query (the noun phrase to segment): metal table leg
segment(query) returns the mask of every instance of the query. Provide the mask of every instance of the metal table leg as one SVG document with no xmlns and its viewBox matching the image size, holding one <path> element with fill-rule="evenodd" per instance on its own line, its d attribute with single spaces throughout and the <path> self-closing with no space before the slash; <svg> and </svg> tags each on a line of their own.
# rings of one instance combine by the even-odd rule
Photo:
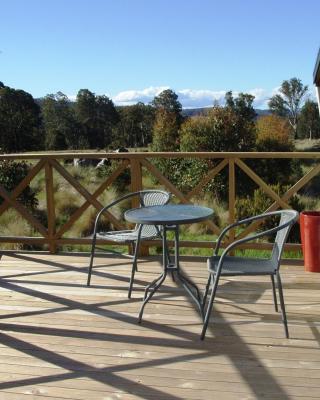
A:
<svg viewBox="0 0 320 400">
<path fill-rule="evenodd" d="M 188 278 L 180 271 L 179 256 L 179 226 L 164 226 L 163 229 L 162 241 L 163 249 L 163 272 L 146 287 L 143 300 L 139 314 L 138 321 L 141 322 L 143 314 L 144 308 L 148 302 L 152 298 L 154 294 L 160 287 L 166 278 L 168 271 L 170 271 L 173 278 L 175 273 L 177 280 L 179 280 L 184 288 L 187 292 L 192 298 L 198 307 L 203 320 L 204 317 L 201 294 L 197 286 Z M 175 238 L 175 260 L 174 264 L 171 264 L 167 245 L 167 230 L 173 230 Z"/>
</svg>

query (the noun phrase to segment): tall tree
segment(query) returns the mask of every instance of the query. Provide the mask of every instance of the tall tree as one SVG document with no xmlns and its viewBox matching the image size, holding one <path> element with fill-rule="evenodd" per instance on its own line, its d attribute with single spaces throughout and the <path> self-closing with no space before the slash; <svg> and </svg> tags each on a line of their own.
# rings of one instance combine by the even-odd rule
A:
<svg viewBox="0 0 320 400">
<path fill-rule="evenodd" d="M 119 117 L 112 101 L 106 96 L 97 96 L 87 89 L 81 89 L 78 93 L 75 108 L 78 120 L 82 126 L 84 135 L 90 148 L 103 148 L 110 144 L 112 131 L 113 126 L 119 121 Z"/>
<path fill-rule="evenodd" d="M 180 102 L 178 100 L 178 96 L 174 91 L 170 89 L 167 89 L 163 91 L 157 96 L 154 99 L 151 103 L 151 105 L 157 109 L 163 108 L 164 109 L 169 112 L 172 112 L 178 115 L 180 114 L 181 115 L 182 110 L 182 106 Z"/>
<path fill-rule="evenodd" d="M 120 120 L 114 132 L 113 144 L 117 146 L 134 147 L 145 147 L 152 142 L 152 132 L 154 120 L 154 110 L 152 106 L 144 104 L 140 102 L 132 106 L 119 107 L 118 109 Z"/>
<path fill-rule="evenodd" d="M 17 90 L 4 86 L 0 88 L 0 147 L 3 152 L 21 152 L 31 150 L 43 149 L 43 142 L 40 128 L 41 124 L 40 112 L 40 108 L 31 95 L 23 90 Z"/>
<path fill-rule="evenodd" d="M 175 151 L 179 146 L 179 130 L 183 120 L 182 113 L 182 106 L 178 99 L 178 95 L 170 89 L 165 90 L 155 97 L 151 104 L 155 109 L 155 121 L 153 131 L 152 147 L 154 151 Z"/>
<path fill-rule="evenodd" d="M 152 150 L 157 152 L 166 151 L 177 151 L 179 148 L 179 130 L 180 126 L 174 113 L 166 111 L 165 109 L 159 109 L 156 113 L 155 120 L 153 128 L 153 133 Z"/>
<path fill-rule="evenodd" d="M 95 120 L 96 118 L 95 129 L 95 139 L 93 143 L 91 142 L 92 147 L 103 148 L 110 145 L 112 138 L 113 127 L 118 123 L 120 119 L 117 111 L 112 100 L 107 97 L 108 96 L 96 96 L 96 113 Z"/>
<path fill-rule="evenodd" d="M 43 122 L 45 130 L 45 142 L 46 148 L 52 150 L 73 149 L 77 149 L 81 147 L 79 141 L 81 144 L 80 131 L 80 127 L 76 120 L 73 109 L 67 96 L 60 92 L 53 94 L 48 94 L 43 100 L 41 105 Z"/>
<path fill-rule="evenodd" d="M 318 106 L 316 102 L 309 100 L 307 100 L 301 110 L 298 123 L 298 138 L 307 138 L 311 139 L 320 138 L 320 119 Z"/>
<path fill-rule="evenodd" d="M 268 104 L 271 111 L 275 114 L 283 117 L 287 117 L 290 124 L 292 128 L 294 138 L 298 137 L 297 136 L 297 131 L 299 116 L 300 109 L 304 98 L 308 90 L 308 86 L 303 85 L 300 79 L 294 78 L 290 78 L 292 79 L 283 81 L 279 90 L 280 94 L 277 94 L 270 98 Z"/>
</svg>

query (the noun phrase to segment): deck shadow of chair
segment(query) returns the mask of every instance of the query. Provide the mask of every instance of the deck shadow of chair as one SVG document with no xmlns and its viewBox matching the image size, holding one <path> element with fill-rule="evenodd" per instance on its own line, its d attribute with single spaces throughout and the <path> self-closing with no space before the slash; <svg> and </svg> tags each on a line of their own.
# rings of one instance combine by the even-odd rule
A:
<svg viewBox="0 0 320 400">
<path fill-rule="evenodd" d="M 120 197 L 100 210 L 96 217 L 94 227 L 92 238 L 92 243 L 90 260 L 88 272 L 87 286 L 90 286 L 94 258 L 96 249 L 105 251 L 106 250 L 96 247 L 97 239 L 103 239 L 108 240 L 117 244 L 131 244 L 133 247 L 133 259 L 128 294 L 130 299 L 133 285 L 135 272 L 137 271 L 137 260 L 141 241 L 154 239 L 161 237 L 161 232 L 159 227 L 154 225 L 136 225 L 133 229 L 129 230 L 107 231 L 108 232 L 99 231 L 99 223 L 100 219 L 107 210 L 124 201 L 136 197 L 138 198 L 140 207 L 144 206 L 163 205 L 167 204 L 170 200 L 172 194 L 161 190 L 153 190 L 149 189 L 130 193 Z"/>
<path fill-rule="evenodd" d="M 245 219 L 234 223 L 223 229 L 217 240 L 215 251 L 213 256 L 207 260 L 209 275 L 203 299 L 203 307 L 205 307 L 207 298 L 210 290 L 211 290 L 208 304 L 205 313 L 204 322 L 200 338 L 204 340 L 209 321 L 218 285 L 221 276 L 270 276 L 271 280 L 274 304 L 276 312 L 278 311 L 275 277 L 278 291 L 283 323 L 286 337 L 289 338 L 288 327 L 280 273 L 279 271 L 281 258 L 284 246 L 291 228 L 298 219 L 299 213 L 294 210 L 282 210 L 262 214 Z M 224 237 L 229 230 L 252 222 L 256 222 L 260 223 L 267 220 L 274 219 L 274 217 L 281 217 L 276 227 L 267 228 L 257 233 L 232 242 L 225 249 L 221 255 L 218 254 Z M 243 244 L 260 238 L 266 236 L 274 236 L 275 236 L 271 253 L 270 258 L 257 258 L 241 257 L 229 255 L 229 253 Z"/>
</svg>

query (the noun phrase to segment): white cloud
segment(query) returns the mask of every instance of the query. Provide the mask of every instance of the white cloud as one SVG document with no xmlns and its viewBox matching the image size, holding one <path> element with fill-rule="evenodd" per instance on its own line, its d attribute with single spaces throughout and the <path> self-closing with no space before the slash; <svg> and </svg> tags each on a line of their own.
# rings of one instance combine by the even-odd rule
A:
<svg viewBox="0 0 320 400">
<path fill-rule="evenodd" d="M 138 102 L 148 103 L 152 101 L 154 97 L 158 95 L 163 91 L 170 88 L 167 86 L 163 86 L 161 87 L 151 87 L 140 90 L 129 90 L 120 92 L 116 96 L 112 97 L 112 99 L 116 105 L 129 105 L 134 104 Z"/>
<path fill-rule="evenodd" d="M 179 100 L 184 108 L 191 108 L 210 107 L 217 103 L 223 105 L 226 92 L 226 90 L 217 91 L 205 89 L 183 89 L 179 90 L 175 90 Z M 111 98 L 116 105 L 122 106 L 135 104 L 140 102 L 148 104 L 158 95 L 163 91 L 170 88 L 169 86 L 153 86 L 142 89 L 121 91 L 114 96 L 106 95 Z M 271 96 L 279 92 L 279 86 L 269 91 L 261 88 L 256 88 L 242 91 L 253 95 L 255 96 L 254 107 L 262 109 L 268 108 L 267 103 Z M 75 95 L 69 95 L 68 98 L 73 101 L 75 101 L 76 97 Z M 233 91 L 234 98 L 239 95 L 239 91 Z"/>
<path fill-rule="evenodd" d="M 226 91 L 220 91 L 202 90 L 186 89 L 178 90 L 177 93 L 179 97 L 179 100 L 184 108 L 208 107 L 212 106 L 216 102 L 223 103 L 224 98 Z"/>
<path fill-rule="evenodd" d="M 174 91 L 178 94 L 178 99 L 184 108 L 191 108 L 208 107 L 213 106 L 214 103 L 223 104 L 226 90 L 217 91 L 204 89 L 183 89 Z M 159 95 L 162 91 L 171 88 L 168 86 L 163 86 L 159 87 L 150 87 L 139 90 L 131 90 L 123 91 L 112 97 L 112 99 L 116 105 L 130 105 L 138 102 L 142 102 L 147 104 L 151 102 L 155 96 Z M 279 89 L 276 88 L 269 92 L 261 88 L 255 88 L 247 91 L 246 92 L 255 96 L 254 107 L 259 108 L 267 108 L 267 100 Z M 232 95 L 236 96 L 240 93 L 234 90 Z"/>
</svg>

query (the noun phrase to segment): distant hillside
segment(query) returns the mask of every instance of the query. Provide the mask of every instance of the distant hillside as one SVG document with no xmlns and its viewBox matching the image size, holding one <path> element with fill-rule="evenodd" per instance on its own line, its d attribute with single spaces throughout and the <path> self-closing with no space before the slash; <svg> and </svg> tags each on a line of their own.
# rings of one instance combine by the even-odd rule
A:
<svg viewBox="0 0 320 400">
<path fill-rule="evenodd" d="M 193 108 L 183 109 L 182 112 L 183 116 L 188 117 L 200 115 L 204 113 L 209 109 L 205 107 L 206 108 Z M 256 114 L 257 112 L 257 117 L 258 117 L 271 114 L 270 110 L 266 109 L 255 109 Z"/>
</svg>

